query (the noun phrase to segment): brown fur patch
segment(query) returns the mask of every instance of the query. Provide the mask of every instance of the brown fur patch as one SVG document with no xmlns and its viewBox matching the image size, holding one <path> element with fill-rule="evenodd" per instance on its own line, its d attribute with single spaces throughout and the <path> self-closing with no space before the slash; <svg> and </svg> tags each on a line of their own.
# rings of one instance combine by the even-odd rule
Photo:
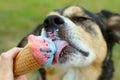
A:
<svg viewBox="0 0 120 80">
<path fill-rule="evenodd" d="M 57 16 L 61 15 L 57 12 L 51 12 L 46 16 L 53 15 L 59 15 Z"/>
</svg>

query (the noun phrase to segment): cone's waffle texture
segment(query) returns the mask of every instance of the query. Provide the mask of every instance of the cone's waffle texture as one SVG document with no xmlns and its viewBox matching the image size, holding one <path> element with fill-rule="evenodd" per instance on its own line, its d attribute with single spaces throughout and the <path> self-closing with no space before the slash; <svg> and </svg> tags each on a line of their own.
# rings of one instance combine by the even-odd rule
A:
<svg viewBox="0 0 120 80">
<path fill-rule="evenodd" d="M 37 70 L 41 67 L 37 60 L 34 58 L 30 51 L 29 45 L 26 45 L 23 49 L 23 51 L 22 49 L 20 53 L 19 53 L 15 59 L 14 64 L 14 72 L 15 76 L 17 76 L 25 74 L 35 70 Z"/>
</svg>

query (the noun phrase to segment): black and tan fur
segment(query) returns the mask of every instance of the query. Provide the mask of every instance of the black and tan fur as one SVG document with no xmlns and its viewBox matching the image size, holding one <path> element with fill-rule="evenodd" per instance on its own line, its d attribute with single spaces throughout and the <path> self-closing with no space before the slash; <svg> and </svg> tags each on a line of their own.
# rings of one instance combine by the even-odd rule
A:
<svg viewBox="0 0 120 80">
<path fill-rule="evenodd" d="M 69 6 L 62 9 L 55 10 L 49 13 L 41 25 L 38 26 L 32 33 L 36 35 L 40 35 L 44 28 L 45 31 L 47 29 L 45 28 L 57 27 L 60 29 L 59 34 L 60 38 L 66 40 L 70 45 L 63 49 L 62 55 L 60 55 L 60 58 L 58 63 L 49 67 L 42 69 L 39 70 L 42 76 L 43 80 L 111 80 L 113 75 L 114 70 L 112 58 L 112 49 L 115 43 L 120 43 L 120 14 L 116 13 L 114 13 L 104 10 L 98 13 L 92 13 L 85 9 L 81 7 L 77 6 Z M 17 46 L 22 47 L 26 44 L 27 39 L 26 38 L 28 37 L 26 37 L 19 43 L 20 44 Z"/>
</svg>

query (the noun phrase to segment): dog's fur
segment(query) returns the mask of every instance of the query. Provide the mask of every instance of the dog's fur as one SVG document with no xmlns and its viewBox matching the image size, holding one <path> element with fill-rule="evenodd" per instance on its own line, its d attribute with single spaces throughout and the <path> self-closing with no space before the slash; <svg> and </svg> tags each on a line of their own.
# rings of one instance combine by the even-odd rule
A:
<svg viewBox="0 0 120 80">
<path fill-rule="evenodd" d="M 60 54 L 59 62 L 56 64 L 46 68 L 42 69 L 39 70 L 42 76 L 43 80 L 111 80 L 113 75 L 114 70 L 113 66 L 113 62 L 111 58 L 112 56 L 112 49 L 115 43 L 120 43 L 120 14 L 118 13 L 114 13 L 104 10 L 98 13 L 92 13 L 85 9 L 81 7 L 77 6 L 69 6 L 62 9 L 55 10 L 49 13 L 42 24 L 37 27 L 32 33 L 32 34 L 39 35 L 45 35 L 46 31 L 46 28 L 56 27 L 60 28 L 59 33 L 60 38 L 66 40 L 69 44 L 70 45 L 64 48 L 66 49 L 63 49 L 61 56 Z M 17 46 L 22 47 L 26 44 L 27 40 L 27 36 L 19 43 L 19 45 Z"/>
</svg>

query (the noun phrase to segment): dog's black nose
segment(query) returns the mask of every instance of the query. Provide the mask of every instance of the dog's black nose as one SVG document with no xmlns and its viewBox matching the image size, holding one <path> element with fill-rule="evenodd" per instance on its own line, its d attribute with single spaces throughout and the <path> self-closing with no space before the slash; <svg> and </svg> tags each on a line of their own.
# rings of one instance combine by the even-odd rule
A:
<svg viewBox="0 0 120 80">
<path fill-rule="evenodd" d="M 48 16 L 44 21 L 44 26 L 47 27 L 56 27 L 62 25 L 60 24 L 64 24 L 64 20 L 60 17 L 56 15 L 50 15 L 52 16 Z"/>
</svg>

